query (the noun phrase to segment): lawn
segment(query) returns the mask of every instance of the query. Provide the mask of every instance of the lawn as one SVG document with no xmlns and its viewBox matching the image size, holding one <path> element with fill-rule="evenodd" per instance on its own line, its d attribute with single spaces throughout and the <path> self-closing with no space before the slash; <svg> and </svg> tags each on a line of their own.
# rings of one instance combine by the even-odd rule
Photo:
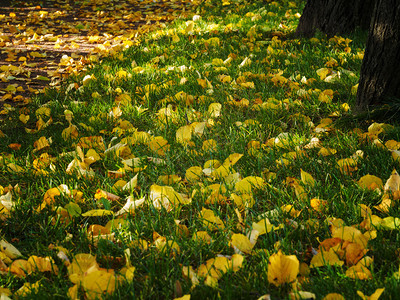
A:
<svg viewBox="0 0 400 300">
<path fill-rule="evenodd" d="M 213 0 L 188 2 L 184 7 L 177 1 L 164 2 L 118 1 L 121 6 L 140 5 L 147 13 L 133 13 L 130 17 L 112 1 L 76 1 L 88 18 L 115 10 L 112 21 L 102 21 L 103 30 L 118 30 L 119 35 L 94 33 L 84 21 L 73 28 L 82 31 L 95 47 L 80 61 L 73 53 L 57 56 L 57 66 L 46 77 L 51 84 L 32 92 L 28 99 L 17 97 L 18 85 L 4 85 L 0 125 L 0 293 L 3 299 L 37 298 L 108 299 L 396 299 L 400 293 L 400 211 L 398 201 L 400 197 L 400 128 L 397 119 L 388 117 L 384 112 L 354 116 L 352 112 L 367 34 L 359 31 L 345 37 L 317 35 L 308 39 L 295 38 L 294 33 L 305 1 L 277 1 Z M 3 83 L 20 77 L 29 78 L 22 70 L 31 57 L 6 63 L 0 70 Z M 123 25 L 134 19 L 140 24 L 134 30 Z M 39 47 L 32 59 L 47 59 Z M 44 15 L 56 24 L 57 14 Z M 21 67 L 19 74 L 6 64 Z M 2 47 L 10 46 L 4 37 Z"/>
</svg>

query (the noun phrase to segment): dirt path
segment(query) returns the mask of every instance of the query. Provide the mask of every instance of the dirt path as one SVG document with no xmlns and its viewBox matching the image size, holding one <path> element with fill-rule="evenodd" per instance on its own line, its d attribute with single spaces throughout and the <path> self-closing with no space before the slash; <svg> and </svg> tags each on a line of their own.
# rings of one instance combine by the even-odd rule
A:
<svg viewBox="0 0 400 300">
<path fill-rule="evenodd" d="M 188 9 L 190 2 L 178 1 L 128 0 L 124 1 L 104 0 L 88 0 L 82 1 L 54 0 L 45 2 L 44 6 L 25 7 L 17 3 L 17 7 L 0 7 L 0 115 L 7 115 L 9 108 L 23 107 L 29 103 L 32 95 L 42 92 L 47 86 L 57 86 L 64 77 L 73 72 L 79 72 L 90 59 L 95 59 L 100 56 L 109 55 L 133 43 L 140 34 L 156 28 L 161 23 L 170 21 Z"/>
</svg>

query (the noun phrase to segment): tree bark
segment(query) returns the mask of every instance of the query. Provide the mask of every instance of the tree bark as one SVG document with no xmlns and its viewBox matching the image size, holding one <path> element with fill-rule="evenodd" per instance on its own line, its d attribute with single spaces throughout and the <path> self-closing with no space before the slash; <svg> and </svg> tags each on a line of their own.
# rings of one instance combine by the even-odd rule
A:
<svg viewBox="0 0 400 300">
<path fill-rule="evenodd" d="M 362 64 L 356 103 L 356 111 L 362 111 L 371 106 L 377 105 L 381 105 L 386 102 L 393 102 L 396 98 L 399 105 L 400 103 L 400 71 L 399 67 L 400 63 L 400 1 L 396 0 L 378 0 L 372 18 L 372 23 L 367 42 L 364 58 Z"/>
<path fill-rule="evenodd" d="M 364 29 L 368 29 L 369 28 L 373 7 L 375 1 L 373 0 L 308 0 L 304 9 L 297 28 L 296 33 L 297 36 L 310 36 L 314 35 L 317 29 L 329 36 L 345 34 L 351 32 L 358 26 Z"/>
</svg>

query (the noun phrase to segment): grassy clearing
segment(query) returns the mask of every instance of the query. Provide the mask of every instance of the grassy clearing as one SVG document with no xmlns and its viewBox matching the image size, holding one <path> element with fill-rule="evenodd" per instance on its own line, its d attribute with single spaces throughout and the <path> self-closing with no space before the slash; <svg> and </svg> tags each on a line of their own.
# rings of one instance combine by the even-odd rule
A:
<svg viewBox="0 0 400 300">
<path fill-rule="evenodd" d="M 107 56 L 77 75 L 69 77 L 59 90 L 50 90 L 36 98 L 27 109 L 10 111 L 2 125 L 0 179 L 2 238 L 20 251 L 20 259 L 11 248 L 2 249 L 1 286 L 16 297 L 64 298 L 68 297 L 169 299 L 189 295 L 194 299 L 255 299 L 268 294 L 274 299 L 300 297 L 305 290 L 320 299 L 331 293 L 341 294 L 346 299 L 357 298 L 357 291 L 369 295 L 384 287 L 383 298 L 396 298 L 400 291 L 398 242 L 399 238 L 399 176 L 391 172 L 398 167 L 400 132 L 398 127 L 370 120 L 341 122 L 352 110 L 366 35 L 358 32 L 352 36 L 327 38 L 323 36 L 302 40 L 291 38 L 302 9 L 300 2 L 240 1 L 229 2 L 203 1 L 187 20 L 179 19 L 162 29 L 144 36 L 138 44 L 121 53 Z M 136 201 L 136 206 L 125 206 L 128 199 Z M 30 117 L 25 125 L 21 115 Z"/>
</svg>

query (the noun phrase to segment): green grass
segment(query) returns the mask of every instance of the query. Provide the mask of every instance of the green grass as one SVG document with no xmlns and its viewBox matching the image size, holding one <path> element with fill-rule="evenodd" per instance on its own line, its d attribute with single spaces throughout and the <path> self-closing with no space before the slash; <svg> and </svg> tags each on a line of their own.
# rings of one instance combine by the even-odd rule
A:
<svg viewBox="0 0 400 300">
<path fill-rule="evenodd" d="M 185 32 L 189 20 L 177 19 L 163 29 L 143 36 L 139 45 L 128 48 L 120 58 L 103 56 L 100 63 L 88 66 L 84 72 L 68 78 L 59 90 L 54 89 L 36 97 L 28 108 L 29 121 L 25 125 L 19 120 L 20 110 L 11 111 L 0 125 L 5 136 L 0 139 L 0 194 L 4 198 L 10 185 L 14 208 L 1 214 L 1 237 L 18 248 L 25 260 L 33 255 L 52 258 L 59 272 L 39 271 L 20 277 L 3 268 L 0 285 L 14 293 L 25 283 L 39 282 L 39 289 L 27 292 L 26 298 L 67 298 L 68 289 L 72 287 L 66 262 L 59 258 L 54 247 L 60 246 L 71 261 L 78 253 L 92 253 L 101 268 L 112 269 L 119 278 L 114 292 L 97 296 L 107 298 L 169 299 L 190 294 L 193 299 L 256 299 L 268 293 L 274 299 L 287 299 L 292 289 L 290 282 L 276 287 L 268 281 L 269 260 L 279 249 L 286 255 L 295 255 L 300 262 L 309 265 L 321 242 L 332 237 L 329 219 L 340 218 L 346 226 L 358 227 L 364 234 L 359 204 L 372 208 L 372 215 L 399 218 L 398 203 L 394 201 L 386 214 L 376 209 L 382 198 L 379 192 L 362 189 L 356 182 L 367 173 L 380 177 L 384 184 L 398 164 L 385 146 L 379 147 L 354 132 L 355 127 L 366 133 L 373 119 L 354 120 L 342 107 L 343 102 L 354 106 L 355 96 L 350 92 L 359 79 L 361 60 L 357 55 L 365 47 L 365 33 L 357 32 L 348 38 L 351 42 L 338 38 L 328 39 L 319 33 L 315 39 L 292 39 L 298 20 L 295 14 L 302 11 L 302 1 L 233 1 L 228 5 L 212 0 L 202 2 L 190 16 L 200 15 L 191 32 Z M 347 299 L 357 298 L 357 290 L 369 296 L 378 288 L 385 288 L 382 298 L 395 299 L 399 292 L 399 228 L 388 230 L 378 224 L 369 230 L 376 230 L 376 238 L 369 240 L 366 255 L 372 257 L 371 278 L 366 280 L 354 279 L 346 275 L 349 264 L 311 268 L 308 276 L 298 276 L 299 290 L 311 292 L 320 300 L 329 293 L 340 293 Z M 231 257 L 235 252 L 230 242 L 233 234 L 248 234 L 265 213 L 272 224 L 283 228 L 259 236 L 251 253 L 242 253 L 244 261 L 239 271 L 228 270 L 212 287 L 200 276 L 197 286 L 181 273 L 185 265 L 196 270 L 212 258 L 222 255 Z M 233 153 L 244 154 L 230 169 L 231 173 L 239 172 L 240 179 L 250 176 L 264 177 L 263 185 L 252 189 L 253 205 L 243 209 L 235 203 L 232 193 L 240 194 L 229 179 L 202 175 L 198 180 L 190 181 L 185 178 L 187 169 L 197 166 L 202 169 L 208 160 L 222 162 Z M 173 206 L 170 211 L 156 208 L 149 197 L 153 184 L 169 186 L 191 198 L 190 204 Z M 92 148 L 100 155 L 99 159 L 85 166 L 95 175 L 83 177 L 77 171 L 65 172 L 74 157 L 80 161 L 77 145 L 86 153 Z M 145 203 L 130 214 L 87 217 L 82 214 L 90 210 L 106 209 L 115 213 L 121 209 L 130 194 L 135 200 L 146 197 Z M 207 122 L 203 134 L 190 138 L 190 145 L 183 145 L 175 138 L 178 129 L 194 122 Z M 114 239 L 91 240 L 87 235 L 88 226 L 96 224 L 104 226 L 112 220 L 122 223 L 112 228 Z M 138 132 L 152 138 L 159 136 L 167 141 L 170 148 L 161 153 L 153 152 L 147 141 L 129 142 Z M 37 210 L 47 191 L 63 184 L 69 188 L 72 196 L 60 195 L 42 210 Z M 350 175 L 340 171 L 337 160 L 351 157 L 358 150 L 364 151 L 363 157 L 357 160 L 357 167 Z M 329 70 L 342 74 L 331 82 L 321 80 L 317 73 L 332 57 L 338 63 Z M 211 210 L 225 225 L 213 230 L 206 226 L 199 213 L 205 208 Z M 126 168 L 119 179 L 108 173 L 124 169 L 123 159 L 141 157 L 142 171 Z M 40 107 L 50 108 L 50 116 L 43 116 L 44 123 L 52 118 L 50 125 L 34 133 L 26 133 L 25 128 L 35 129 Z M 306 149 L 312 137 L 318 137 L 323 147 L 335 149 L 337 153 L 327 156 L 318 155 L 320 148 Z M 400 140 L 398 123 L 378 135 L 380 141 Z M 62 131 L 70 125 L 65 117 L 65 109 L 73 113 L 71 123 L 77 127 L 77 137 L 63 137 Z M 118 180 L 128 181 L 138 173 L 137 186 L 129 192 L 114 187 Z M 206 186 L 221 184 L 221 201 L 210 202 Z M 117 107 L 116 98 L 121 94 L 130 96 L 129 104 L 119 106 L 122 115 L 113 118 L 110 112 Z M 102 142 L 86 148 L 78 139 L 91 136 L 102 137 Z M 197 231 L 207 231 L 212 239 L 208 244 L 191 239 Z M 327 132 L 317 132 L 316 128 L 324 118 L 332 118 L 333 125 Z M 52 140 L 51 146 L 36 151 L 34 144 L 41 136 Z M 289 135 L 288 143 L 282 148 L 270 142 L 284 132 Z M 94 197 L 99 189 L 121 197 L 116 201 Z M 326 200 L 326 206 L 320 211 L 313 210 L 309 200 L 314 198 Z M 332 102 L 326 103 L 319 100 L 321 92 L 328 89 L 334 90 Z M 297 197 L 289 177 L 296 178 L 306 197 Z M 35 160 L 47 153 L 52 158 L 42 168 L 35 168 Z M 308 172 L 315 180 L 314 188 L 300 179 L 301 170 Z M 161 183 L 160 175 L 178 175 L 181 179 L 172 183 Z M 136 267 L 133 280 L 124 279 L 124 266 Z M 211 116 L 209 106 L 213 103 L 221 103 L 220 116 Z M 125 150 L 118 153 L 104 150 L 119 143 L 126 144 Z M 202 149 L 204 140 L 216 140 L 216 148 Z M 161 109 L 170 109 L 171 116 L 162 122 Z M 176 96 L 181 91 L 193 99 L 188 103 Z M 177 220 L 188 229 L 188 234 L 179 234 Z M 91 295 L 82 284 L 79 290 L 79 297 Z M 84 85 L 82 81 L 87 74 L 97 78 Z M 168 241 L 162 248 L 156 233 Z M 20 150 L 11 150 L 9 144 L 21 144 Z M 230 82 L 221 82 L 221 75 L 231 76 Z M 251 59 L 251 64 L 239 67 L 245 58 Z M 225 60 L 232 57 L 231 63 L 221 64 L 216 59 Z M 283 209 L 290 204 L 299 214 Z M 121 128 L 121 120 L 135 129 Z M 124 253 L 128 248 L 131 253 L 127 261 Z M 241 98 L 249 101 L 247 105 L 240 105 Z M 139 246 L 140 240 L 148 245 L 145 249 Z M 150 161 L 148 157 L 160 159 L 164 162 Z M 71 203 L 80 209 L 73 213 Z M 254 88 L 243 86 L 252 81 Z M 268 171 L 275 175 L 268 181 Z M 276 74 L 283 76 L 275 83 Z M 78 190 L 81 197 L 73 197 Z"/>
</svg>

